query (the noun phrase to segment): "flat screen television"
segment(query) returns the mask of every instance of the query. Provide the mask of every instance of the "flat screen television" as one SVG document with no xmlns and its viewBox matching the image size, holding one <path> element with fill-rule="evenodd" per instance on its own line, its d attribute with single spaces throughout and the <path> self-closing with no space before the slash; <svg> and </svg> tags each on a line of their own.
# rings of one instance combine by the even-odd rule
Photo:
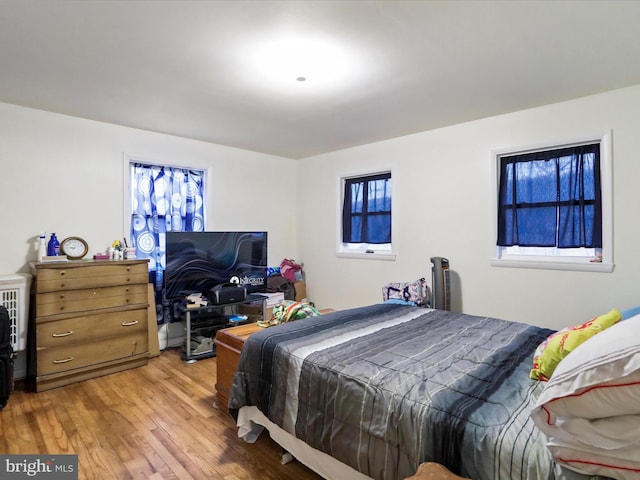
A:
<svg viewBox="0 0 640 480">
<path fill-rule="evenodd" d="M 248 294 L 266 290 L 267 274 L 267 232 L 229 232 L 206 231 L 208 232 L 166 232 L 166 268 L 164 276 L 165 284 L 165 295 L 167 299 L 183 298 L 192 293 L 201 292 L 205 297 L 212 287 L 237 280 L 242 285 L 246 287 Z"/>
</svg>

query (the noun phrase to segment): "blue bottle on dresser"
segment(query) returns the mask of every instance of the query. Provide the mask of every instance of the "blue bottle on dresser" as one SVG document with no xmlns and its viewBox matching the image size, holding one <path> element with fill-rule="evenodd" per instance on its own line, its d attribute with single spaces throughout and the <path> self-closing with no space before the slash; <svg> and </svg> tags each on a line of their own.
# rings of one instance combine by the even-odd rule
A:
<svg viewBox="0 0 640 480">
<path fill-rule="evenodd" d="M 49 256 L 56 256 L 60 254 L 60 244 L 57 238 L 55 233 L 52 233 L 49 242 L 48 241 L 47 254 Z"/>
</svg>

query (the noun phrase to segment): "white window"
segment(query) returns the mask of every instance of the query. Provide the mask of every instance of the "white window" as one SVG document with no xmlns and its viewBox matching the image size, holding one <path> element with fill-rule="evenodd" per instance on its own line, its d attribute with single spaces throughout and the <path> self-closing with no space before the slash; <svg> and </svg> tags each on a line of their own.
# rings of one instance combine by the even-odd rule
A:
<svg viewBox="0 0 640 480">
<path fill-rule="evenodd" d="M 600 138 L 551 146 L 494 152 L 495 186 L 494 231 L 491 250 L 491 264 L 495 266 L 580 270 L 612 271 L 613 265 L 612 259 L 611 156 L 610 133 Z"/>
<path fill-rule="evenodd" d="M 391 259 L 395 258 L 392 253 L 392 182 L 391 171 L 341 178 L 341 214 L 340 233 L 338 255 L 384 259 Z"/>
</svg>

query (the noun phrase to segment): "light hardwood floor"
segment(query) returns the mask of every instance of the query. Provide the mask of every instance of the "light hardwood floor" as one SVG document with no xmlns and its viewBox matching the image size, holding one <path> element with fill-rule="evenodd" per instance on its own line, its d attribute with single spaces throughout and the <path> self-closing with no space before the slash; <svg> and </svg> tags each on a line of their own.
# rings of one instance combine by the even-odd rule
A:
<svg viewBox="0 0 640 480">
<path fill-rule="evenodd" d="M 193 364 L 182 363 L 178 350 L 166 350 L 146 366 L 39 393 L 25 392 L 23 388 L 15 391 L 4 410 L 0 411 L 0 452 L 10 454 L 78 454 L 79 479 L 209 479 L 242 480 L 248 479 L 317 480 L 321 478 L 296 461 L 284 465 L 280 464 L 280 448 L 264 433 L 255 444 L 248 444 L 237 438 L 234 423 L 227 413 L 214 407 L 216 368 L 216 358 L 203 359 Z"/>
</svg>

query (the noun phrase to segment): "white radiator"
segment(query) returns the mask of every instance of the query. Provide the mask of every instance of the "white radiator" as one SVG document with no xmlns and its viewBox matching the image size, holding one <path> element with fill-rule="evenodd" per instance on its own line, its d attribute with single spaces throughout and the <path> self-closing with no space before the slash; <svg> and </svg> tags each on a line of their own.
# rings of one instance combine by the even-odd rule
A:
<svg viewBox="0 0 640 480">
<path fill-rule="evenodd" d="M 15 352 L 26 350 L 27 344 L 27 334 L 29 299 L 29 294 L 32 275 L 20 273 L 8 275 L 0 275 L 0 304 L 4 306 L 8 311 L 10 319 L 10 341 Z"/>
</svg>

